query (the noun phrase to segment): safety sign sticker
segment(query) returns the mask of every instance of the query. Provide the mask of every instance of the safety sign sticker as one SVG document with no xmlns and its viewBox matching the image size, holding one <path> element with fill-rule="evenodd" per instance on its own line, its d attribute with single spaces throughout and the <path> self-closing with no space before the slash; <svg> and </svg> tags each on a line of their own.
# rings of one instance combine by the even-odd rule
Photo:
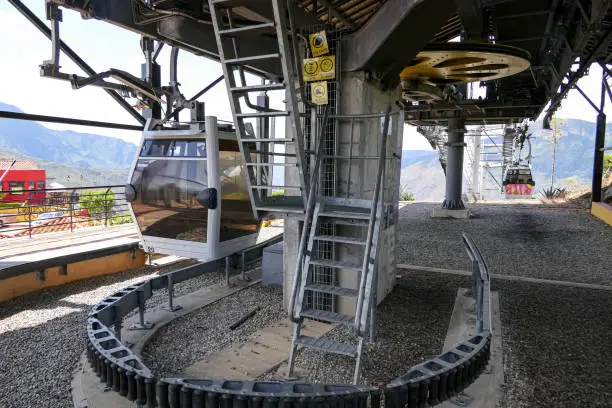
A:
<svg viewBox="0 0 612 408">
<path fill-rule="evenodd" d="M 325 31 L 321 31 L 309 35 L 309 41 L 311 50 L 313 57 L 317 57 L 329 53 L 329 49 L 328 45 Z"/>
<path fill-rule="evenodd" d="M 335 79 L 335 56 L 333 55 L 327 56 L 304 59 L 303 64 L 303 79 L 307 82 Z"/>
<path fill-rule="evenodd" d="M 320 105 L 328 105 L 328 90 L 326 81 L 322 81 L 320 82 L 314 82 L 310 84 L 311 88 L 311 99 L 313 104 Z"/>
</svg>

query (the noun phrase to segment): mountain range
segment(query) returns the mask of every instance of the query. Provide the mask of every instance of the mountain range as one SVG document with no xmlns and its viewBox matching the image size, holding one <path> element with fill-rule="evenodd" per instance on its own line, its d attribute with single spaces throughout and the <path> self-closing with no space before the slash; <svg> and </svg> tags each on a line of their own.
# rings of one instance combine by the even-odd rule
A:
<svg viewBox="0 0 612 408">
<path fill-rule="evenodd" d="M 136 145 L 119 139 L 93 134 L 76 132 L 67 130 L 61 131 L 50 129 L 36 122 L 30 121 L 5 119 L 0 121 L 0 150 L 19 153 L 33 158 L 84 169 L 115 170 L 127 168 L 131 166 L 136 150 Z M 19 108 L 0 102 L 0 110 L 15 112 L 22 112 Z"/>
<path fill-rule="evenodd" d="M 31 159 L 41 167 L 47 169 L 48 177 L 62 184 L 77 185 L 96 185 L 121 184 L 125 182 L 136 151 L 136 145 L 116 138 L 80 132 L 52 130 L 36 122 L 4 119 L 0 121 L 0 159 Z M 562 135 L 558 146 L 555 174 L 555 185 L 573 188 L 590 185 L 592 171 L 595 124 L 584 120 L 566 119 L 562 125 Z M 444 174 L 439 163 L 437 151 L 413 150 L 403 150 L 402 155 L 402 167 L 400 185 L 403 190 L 412 193 L 417 200 L 436 201 L 442 200 L 444 195 Z M 551 132 L 543 130 L 540 122 L 532 125 L 532 166 L 537 191 L 550 185 L 552 161 L 552 145 L 548 136 Z M 17 107 L 0 102 L 0 110 L 22 112 Z M 501 136 L 483 139 L 483 143 L 496 143 L 501 145 Z M 492 177 L 488 176 L 486 182 L 493 190 L 497 188 Z M 607 128 L 607 133 L 612 132 L 612 123 Z M 494 174 L 497 179 L 501 179 L 501 174 Z"/>
<path fill-rule="evenodd" d="M 554 185 L 560 187 L 575 189 L 590 186 L 592 175 L 595 135 L 595 123 L 577 119 L 563 119 L 561 126 L 561 136 L 557 146 Z M 438 151 L 414 151 L 404 150 L 402 154 L 402 168 L 400 185 L 407 191 L 412 192 L 417 200 L 434 201 L 442 200 L 444 196 L 444 175 L 438 160 Z M 551 131 L 542 129 L 542 122 L 535 122 L 530 129 L 532 136 L 532 157 L 531 164 L 537 192 L 550 186 L 552 173 L 553 151 L 553 144 L 550 137 Z M 502 177 L 500 169 L 491 169 L 491 174 L 487 174 L 485 180 L 485 198 L 493 199 L 500 198 L 498 183 Z M 492 136 L 491 138 L 483 137 L 482 144 L 496 144 L 501 147 L 502 141 L 501 136 Z M 606 134 L 612 134 L 612 124 L 607 124 Z M 605 146 L 612 144 L 609 136 Z M 528 153 L 526 147 L 522 157 L 526 157 Z"/>
</svg>

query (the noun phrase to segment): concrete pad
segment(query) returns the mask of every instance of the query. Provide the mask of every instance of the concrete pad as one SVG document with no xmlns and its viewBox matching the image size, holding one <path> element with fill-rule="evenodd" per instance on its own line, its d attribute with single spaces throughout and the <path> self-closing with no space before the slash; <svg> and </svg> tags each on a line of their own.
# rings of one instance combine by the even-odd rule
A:
<svg viewBox="0 0 612 408">
<path fill-rule="evenodd" d="M 492 330 L 491 357 L 488 367 L 473 384 L 463 391 L 468 397 L 470 408 L 489 408 L 497 406 L 503 395 L 504 378 L 499 298 L 499 293 L 494 290 L 491 294 L 491 320 Z M 455 304 L 444 345 L 443 351 L 449 350 L 453 345 L 466 340 L 475 333 L 475 316 L 473 312 L 474 300 L 466 295 L 467 289 L 459 288 Z M 455 408 L 463 405 L 454 403 L 452 399 L 440 405 L 444 408 Z"/>
<path fill-rule="evenodd" d="M 131 350 L 139 356 L 147 342 L 154 336 L 157 331 L 175 319 L 198 309 L 206 306 L 246 288 L 259 283 L 261 275 L 260 271 L 251 271 L 246 274 L 251 280 L 246 282 L 237 277 L 231 279 L 232 286 L 227 286 L 223 283 L 206 287 L 191 293 L 174 299 L 174 305 L 181 305 L 182 309 L 174 312 L 164 309 L 165 304 L 161 305 L 150 311 L 146 311 L 145 320 L 155 325 L 149 330 L 128 330 L 140 319 L 137 314 L 124 320 L 124 328 L 122 332 L 122 344 L 132 344 Z M 105 384 L 102 384 L 87 362 L 84 353 L 76 368 L 72 383 L 72 393 L 74 406 L 78 408 L 133 408 L 137 406 L 112 390 L 108 390 Z M 239 370 L 228 370 L 224 373 L 230 378 L 242 378 Z"/>
<path fill-rule="evenodd" d="M 445 218 L 462 219 L 466 219 L 470 218 L 470 213 L 469 209 L 454 209 L 454 210 L 442 208 L 432 208 L 431 218 Z"/>
<path fill-rule="evenodd" d="M 612 227 L 612 206 L 605 203 L 592 203 L 591 212 L 592 215 L 600 219 Z"/>
<path fill-rule="evenodd" d="M 289 320 L 281 322 L 279 325 L 266 327 L 252 334 L 246 342 L 232 345 L 190 366 L 181 373 L 182 376 L 187 376 L 210 379 L 252 379 L 276 369 L 289 358 L 289 354 L 292 337 L 292 324 Z M 332 329 L 334 325 L 316 322 L 309 322 L 303 333 L 313 337 L 320 337 Z"/>
</svg>

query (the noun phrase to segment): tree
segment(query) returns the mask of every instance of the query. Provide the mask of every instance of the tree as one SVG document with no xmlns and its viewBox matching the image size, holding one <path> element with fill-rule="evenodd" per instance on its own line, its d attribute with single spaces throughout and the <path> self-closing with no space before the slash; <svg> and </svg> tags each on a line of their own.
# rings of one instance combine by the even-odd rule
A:
<svg viewBox="0 0 612 408">
<path fill-rule="evenodd" d="M 559 142 L 562 136 L 564 122 L 563 119 L 557 118 L 556 117 L 551 120 L 551 131 L 548 136 L 547 139 L 551 145 L 553 153 L 552 163 L 551 178 L 551 183 L 550 188 L 553 189 L 554 185 L 555 177 L 556 157 L 557 149 Z"/>
<path fill-rule="evenodd" d="M 608 173 L 608 172 L 612 172 L 612 154 L 606 154 L 605 156 L 604 154 L 603 167 L 603 171 L 604 175 Z"/>
<path fill-rule="evenodd" d="M 97 190 L 87 191 L 80 195 L 79 200 L 80 209 L 87 209 L 89 215 L 94 217 L 101 216 L 108 216 L 111 212 L 115 204 L 115 198 L 114 193 L 111 189 Z"/>
</svg>

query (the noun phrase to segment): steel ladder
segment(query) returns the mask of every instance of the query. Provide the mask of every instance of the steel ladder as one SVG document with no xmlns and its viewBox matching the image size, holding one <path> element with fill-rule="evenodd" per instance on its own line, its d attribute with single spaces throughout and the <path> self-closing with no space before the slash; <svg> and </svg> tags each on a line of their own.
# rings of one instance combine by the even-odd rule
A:
<svg viewBox="0 0 612 408">
<path fill-rule="evenodd" d="M 387 133 L 389 128 L 391 107 L 388 108 L 383 126 L 383 133 L 378 160 L 376 183 L 372 200 L 332 197 L 319 197 L 314 200 L 318 183 L 317 175 L 322 155 L 319 146 L 311 181 L 306 216 L 301 239 L 290 304 L 290 315 L 293 322 L 293 335 L 290 353 L 288 375 L 293 376 L 297 347 L 300 346 L 325 352 L 343 355 L 355 358 L 355 366 L 352 383 L 357 384 L 359 380 L 364 342 L 368 338 L 372 339 L 371 327 L 376 307 L 377 269 L 380 236 L 383 220 Z M 300 333 L 305 319 L 321 321 L 348 326 L 357 337 L 356 344 L 346 344 L 322 338 L 314 338 Z M 355 302 L 355 312 L 354 316 L 314 308 L 306 302 L 306 292 L 328 293 L 335 296 L 353 298 Z M 320 258 L 316 254 L 316 245 L 320 242 L 330 242 L 363 249 L 359 263 Z M 313 283 L 312 275 L 316 267 L 331 268 L 357 274 L 357 287 L 351 287 Z M 321 234 L 319 226 L 328 223 L 351 226 L 364 232 L 334 236 Z"/>
<path fill-rule="evenodd" d="M 296 214 L 303 216 L 307 198 L 307 187 L 304 175 L 305 158 L 303 145 L 304 141 L 298 105 L 297 91 L 294 85 L 297 72 L 288 36 L 291 31 L 283 0 L 269 0 L 274 13 L 274 22 L 235 27 L 232 11 L 235 7 L 245 6 L 246 1 L 226 0 L 209 0 L 209 4 L 219 55 L 228 92 L 240 150 L 247 175 L 246 180 L 254 215 L 259 218 Z M 247 85 L 244 70 L 248 65 L 263 61 L 278 61 L 282 68 L 283 82 Z M 276 36 L 279 52 L 257 55 L 240 55 L 238 40 L 241 36 L 258 35 L 268 33 Z M 290 125 L 285 127 L 287 133 L 284 138 L 266 138 L 247 130 L 247 119 L 265 119 L 285 116 Z M 258 92 L 270 92 L 273 91 L 284 91 L 283 97 L 287 100 L 285 110 L 274 110 L 256 106 L 250 102 L 249 95 Z M 296 171 L 296 182 L 290 185 L 273 185 L 270 177 L 264 180 L 257 176 L 265 168 L 270 175 L 272 167 L 293 167 Z M 284 152 L 277 152 L 274 146 L 285 146 Z M 245 104 L 252 112 L 243 112 L 242 99 Z M 236 80 L 235 73 L 237 73 L 240 81 Z M 294 195 L 286 195 L 289 191 Z"/>
</svg>

